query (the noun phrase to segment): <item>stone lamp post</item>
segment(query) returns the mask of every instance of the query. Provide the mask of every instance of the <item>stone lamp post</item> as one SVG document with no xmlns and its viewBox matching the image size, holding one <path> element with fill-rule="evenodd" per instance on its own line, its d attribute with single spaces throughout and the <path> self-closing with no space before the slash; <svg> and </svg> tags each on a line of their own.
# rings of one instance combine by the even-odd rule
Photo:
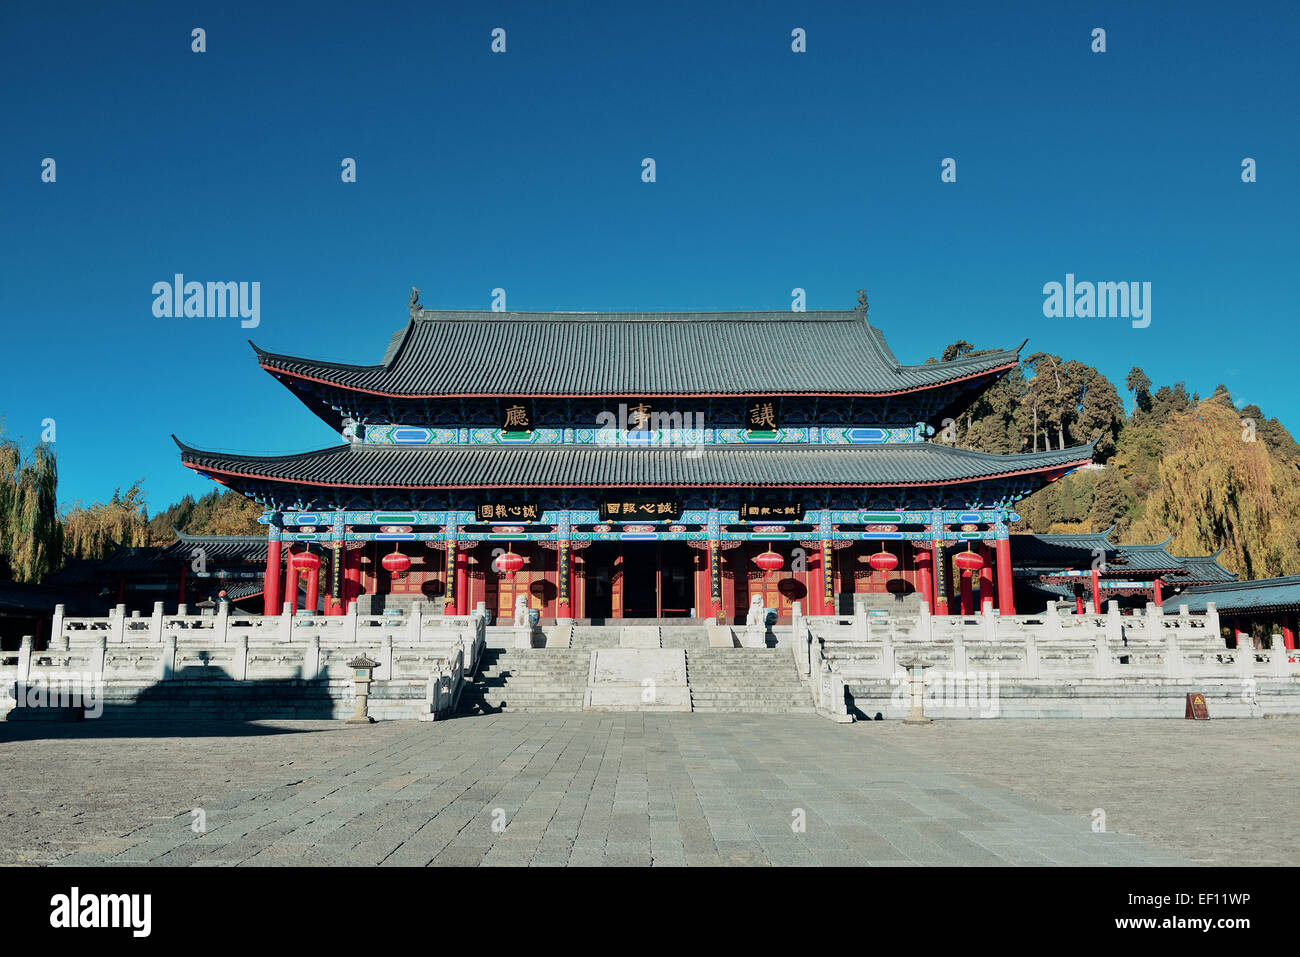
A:
<svg viewBox="0 0 1300 957">
<path fill-rule="evenodd" d="M 918 654 L 906 659 L 901 659 L 897 662 L 910 670 L 911 707 L 908 716 L 902 720 L 904 725 L 930 725 L 934 722 L 924 714 L 923 705 L 924 682 L 923 677 L 923 669 L 932 663 Z"/>
<path fill-rule="evenodd" d="M 352 668 L 355 688 L 355 708 L 354 715 L 348 719 L 348 723 L 357 724 L 371 724 L 375 720 L 368 715 L 368 696 L 374 670 L 380 663 L 362 655 L 346 663 L 348 667 Z"/>
</svg>

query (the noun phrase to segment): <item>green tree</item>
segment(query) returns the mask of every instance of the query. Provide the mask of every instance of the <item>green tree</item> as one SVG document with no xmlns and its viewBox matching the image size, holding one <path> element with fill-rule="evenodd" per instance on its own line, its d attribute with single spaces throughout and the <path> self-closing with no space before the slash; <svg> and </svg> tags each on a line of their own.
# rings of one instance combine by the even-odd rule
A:
<svg viewBox="0 0 1300 957">
<path fill-rule="evenodd" d="M 1150 393 L 1151 381 L 1139 367 L 1134 366 L 1128 374 L 1125 381 L 1126 389 L 1134 395 L 1134 412 L 1150 412 L 1152 400 Z"/>
</svg>

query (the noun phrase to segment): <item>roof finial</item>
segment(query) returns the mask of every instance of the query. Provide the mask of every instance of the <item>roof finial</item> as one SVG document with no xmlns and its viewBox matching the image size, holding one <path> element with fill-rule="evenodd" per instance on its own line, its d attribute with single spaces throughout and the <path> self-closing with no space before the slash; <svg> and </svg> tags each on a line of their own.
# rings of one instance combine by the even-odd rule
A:
<svg viewBox="0 0 1300 957">
<path fill-rule="evenodd" d="M 412 286 L 408 305 L 411 316 L 414 317 L 416 313 L 422 309 L 419 299 L 420 290 L 416 287 Z"/>
<path fill-rule="evenodd" d="M 867 295 L 865 289 L 858 289 L 858 304 L 855 311 L 859 313 L 864 320 L 866 320 L 869 306 Z"/>
</svg>

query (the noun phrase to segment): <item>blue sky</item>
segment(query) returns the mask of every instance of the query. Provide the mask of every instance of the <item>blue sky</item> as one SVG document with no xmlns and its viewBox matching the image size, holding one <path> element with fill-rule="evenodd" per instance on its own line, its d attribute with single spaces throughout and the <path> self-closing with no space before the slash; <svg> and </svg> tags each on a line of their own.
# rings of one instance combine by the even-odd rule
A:
<svg viewBox="0 0 1300 957">
<path fill-rule="evenodd" d="M 1297 8 L 1291 4 L 962 3 L 912 5 L 796 4 L 407 3 L 258 5 L 158 3 L 120 5 L 8 2 L 0 14 L 3 376 L 0 409 L 10 433 L 35 441 L 45 417 L 56 420 L 61 502 L 98 500 L 143 477 L 152 510 L 213 486 L 180 466 L 170 432 L 199 447 L 268 452 L 307 450 L 334 442 L 333 433 L 255 363 L 247 338 L 270 350 L 366 364 L 378 360 L 416 284 L 427 307 L 489 308 L 491 289 L 503 287 L 512 310 L 788 309 L 793 287 L 806 288 L 809 308 L 851 308 L 861 286 L 900 360 L 920 362 L 960 336 L 986 348 L 1020 343 L 1097 365 L 1118 383 L 1136 363 L 1159 385 L 1181 380 L 1205 396 L 1219 382 L 1297 430 L 1293 340 L 1297 265 Z M 151 288 L 179 271 L 189 279 L 261 282 L 261 327 L 247 331 L 234 319 L 156 319 Z M 1123 319 L 1044 319 L 1042 285 L 1069 273 L 1082 280 L 1151 282 L 1152 325 L 1139 330 Z M 1241 183 L 1242 158 L 1258 161 L 1258 183 Z M 340 182 L 342 158 L 357 159 L 357 183 Z M 1107 53 L 1090 52 L 1092 28 L 1107 30 Z M 207 30 L 207 53 L 190 52 L 193 27 Z M 957 183 L 939 181 L 944 157 L 957 160 Z M 494 27 L 506 29 L 507 53 L 489 51 Z M 807 30 L 807 53 L 791 52 L 793 28 Z M 657 182 L 641 182 L 642 158 L 656 159 Z M 57 182 L 41 183 L 43 158 L 56 159 Z"/>
</svg>

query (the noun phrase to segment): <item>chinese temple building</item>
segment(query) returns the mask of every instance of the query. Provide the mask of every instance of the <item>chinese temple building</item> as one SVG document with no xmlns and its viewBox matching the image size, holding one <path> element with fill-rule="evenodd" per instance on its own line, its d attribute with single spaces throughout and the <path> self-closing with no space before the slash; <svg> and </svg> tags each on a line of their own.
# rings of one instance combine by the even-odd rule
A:
<svg viewBox="0 0 1300 957">
<path fill-rule="evenodd" d="M 1300 612 L 1300 575 L 1276 578 L 1191 586 L 1178 596 L 1178 604 L 1187 606 L 1190 613 L 1204 613 L 1211 603 L 1218 611 L 1223 635 L 1231 647 L 1241 647 L 1244 640 L 1258 647 L 1267 647 L 1272 635 L 1281 634 L 1286 649 L 1297 649 L 1296 636 Z"/>
<path fill-rule="evenodd" d="M 1185 558 L 1170 554 L 1166 547 L 1170 539 L 1158 544 L 1113 544 L 1108 537 L 1112 529 L 1097 533 L 1015 534 L 1011 536 L 1017 561 L 1014 573 L 1021 601 L 1026 610 L 1036 610 L 1049 601 L 1074 601 L 1076 612 L 1082 614 L 1089 607 L 1099 613 L 1112 598 L 1125 612 L 1152 604 L 1159 607 L 1189 587 L 1235 582 L 1238 576 L 1217 562 L 1218 554 Z"/>
<path fill-rule="evenodd" d="M 810 312 L 638 313 L 538 313 L 426 310 L 412 293 L 409 318 L 375 365 L 351 365 L 255 350 L 258 363 L 339 435 L 340 442 L 301 455 L 249 456 L 179 446 L 184 465 L 250 497 L 266 508 L 265 613 L 273 616 L 304 581 L 306 608 L 336 615 L 361 596 L 407 596 L 462 615 L 481 604 L 507 618 L 520 597 L 546 621 L 684 617 L 741 622 L 755 599 L 787 620 L 796 601 L 810 614 L 842 614 L 860 593 L 915 597 L 938 614 L 977 610 L 976 593 L 1006 615 L 1015 611 L 1010 527 L 1019 500 L 1092 459 L 1093 445 L 1003 456 L 959 449 L 930 440 L 936 430 L 1018 363 L 1018 350 L 912 365 L 901 364 L 868 318 L 864 294 L 854 310 Z"/>
<path fill-rule="evenodd" d="M 116 546 L 102 559 L 73 559 L 47 579 L 50 584 L 82 594 L 82 601 L 97 607 L 123 605 L 127 610 L 148 612 L 157 600 L 193 605 L 225 597 L 236 611 L 249 611 L 256 602 L 260 614 L 268 547 L 265 536 L 188 535 L 174 530 L 176 540 L 164 546 Z"/>
</svg>

